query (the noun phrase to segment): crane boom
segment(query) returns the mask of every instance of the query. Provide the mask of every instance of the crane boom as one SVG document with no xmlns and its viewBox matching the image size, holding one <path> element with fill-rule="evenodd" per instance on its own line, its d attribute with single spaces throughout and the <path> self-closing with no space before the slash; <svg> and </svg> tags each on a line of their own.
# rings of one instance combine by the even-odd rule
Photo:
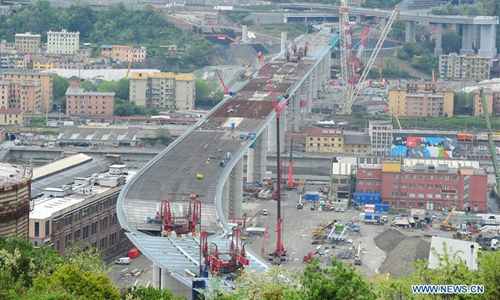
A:
<svg viewBox="0 0 500 300">
<path fill-rule="evenodd" d="M 227 95 L 229 95 L 229 92 L 222 78 L 222 77 L 217 69 L 215 69 L 215 71 L 224 90 L 224 94 Z"/>
<path fill-rule="evenodd" d="M 133 49 L 132 57 L 130 59 L 126 74 L 125 78 L 128 78 L 134 58 L 136 52 L 136 48 Z"/>
<path fill-rule="evenodd" d="M 500 174 L 496 153 L 496 148 L 494 143 L 493 134 L 491 126 L 490 120 L 487 103 L 486 101 L 485 92 L 484 88 L 481 88 L 481 99 L 487 127 L 488 131 L 488 137 L 489 143 L 492 159 L 494 170 L 495 175 L 495 179 L 496 189 L 500 188 Z"/>
</svg>

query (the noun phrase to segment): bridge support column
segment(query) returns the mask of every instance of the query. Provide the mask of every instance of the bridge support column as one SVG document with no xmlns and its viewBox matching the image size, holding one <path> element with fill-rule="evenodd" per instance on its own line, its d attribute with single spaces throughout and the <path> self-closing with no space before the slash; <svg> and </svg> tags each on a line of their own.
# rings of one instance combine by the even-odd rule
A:
<svg viewBox="0 0 500 300">
<path fill-rule="evenodd" d="M 254 173 L 255 155 L 255 151 L 252 147 L 247 150 L 247 164 L 246 162 L 247 168 L 246 177 L 247 182 L 255 182 Z"/>
<path fill-rule="evenodd" d="M 441 55 L 443 51 L 442 48 L 442 33 L 443 25 L 441 24 L 437 24 L 436 27 L 435 45 L 434 52 L 435 55 Z"/>
<path fill-rule="evenodd" d="M 256 175 L 255 181 L 263 182 L 262 181 L 266 174 L 267 156 L 267 151 L 268 133 L 266 129 L 258 136 L 257 143 L 255 149 L 255 159 L 257 162 L 254 167 L 255 177 Z"/>
<path fill-rule="evenodd" d="M 467 24 L 463 24 L 462 27 L 463 28 L 462 33 L 462 47 L 460 50 L 460 54 L 470 55 L 474 55 L 474 49 L 472 48 L 474 40 L 473 37 L 472 30 L 472 26 Z"/>
<path fill-rule="evenodd" d="M 480 25 L 480 44 L 478 52 L 478 55 L 495 57 L 497 53 L 496 43 L 497 27 L 498 23 L 494 25 Z M 497 21 L 498 22 L 498 18 Z"/>
<path fill-rule="evenodd" d="M 357 25 L 361 24 L 361 16 L 359 15 L 357 16 L 356 17 L 356 24 L 359 24 Z"/>
<path fill-rule="evenodd" d="M 186 297 L 188 298 L 192 297 L 191 292 L 191 287 L 187 286 L 171 276 L 169 272 L 166 270 L 161 270 L 161 289 L 169 289 L 175 295 L 179 297 Z"/>
<path fill-rule="evenodd" d="M 233 187 L 234 189 L 233 194 L 233 198 L 229 200 L 234 202 L 232 206 L 233 210 L 231 216 L 235 218 L 242 218 L 242 210 L 243 188 L 243 157 L 236 164 L 232 171 L 231 176 L 234 176 L 234 182 Z"/>
<path fill-rule="evenodd" d="M 248 32 L 247 25 L 243 25 L 242 28 L 242 42 L 245 43 L 248 41 Z"/>
<path fill-rule="evenodd" d="M 312 99 L 314 100 L 318 100 L 318 94 L 320 78 L 320 74 L 319 65 L 316 67 L 315 67 L 312 73 L 311 79 L 312 83 L 311 85 L 312 93 Z"/>
<path fill-rule="evenodd" d="M 161 273 L 161 269 L 157 265 L 153 264 L 153 281 L 152 283 L 154 288 L 160 288 L 161 284 L 160 283 Z"/>
<path fill-rule="evenodd" d="M 269 136 L 268 141 L 268 151 L 271 153 L 276 153 L 277 151 L 277 147 L 276 143 L 277 141 L 276 122 L 276 118 L 273 118 L 269 124 L 268 127 Z M 279 152 L 283 152 L 284 146 L 286 126 L 286 112 L 282 110 L 280 117 L 280 138 L 281 140 Z"/>
<path fill-rule="evenodd" d="M 290 122 L 289 132 L 294 132 L 298 130 L 299 129 L 300 117 L 300 98 L 295 94 L 289 100 L 288 111 Z"/>
<path fill-rule="evenodd" d="M 284 53 L 283 54 L 281 58 L 284 58 L 285 56 L 285 55 L 284 51 L 286 50 L 287 36 L 287 32 L 281 32 L 280 47 L 280 51 Z"/>
<path fill-rule="evenodd" d="M 224 216 L 229 217 L 229 213 L 228 215 L 229 209 L 229 178 L 224 185 L 222 192 L 221 206 Z"/>
<path fill-rule="evenodd" d="M 405 40 L 406 43 L 414 43 L 415 41 L 415 22 L 413 21 L 406 21 Z"/>
<path fill-rule="evenodd" d="M 480 45 L 480 26 L 476 25 L 472 25 L 473 44 L 473 47 L 476 49 L 478 49 Z"/>
</svg>

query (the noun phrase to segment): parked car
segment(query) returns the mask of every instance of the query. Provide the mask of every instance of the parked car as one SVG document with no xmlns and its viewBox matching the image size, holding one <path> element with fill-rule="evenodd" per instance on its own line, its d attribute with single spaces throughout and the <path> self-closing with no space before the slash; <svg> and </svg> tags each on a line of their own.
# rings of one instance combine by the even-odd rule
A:
<svg viewBox="0 0 500 300">
<path fill-rule="evenodd" d="M 262 215 L 267 216 L 269 212 L 268 209 L 263 209 L 262 211 Z"/>
<path fill-rule="evenodd" d="M 345 211 L 344 207 L 343 209 L 342 207 L 340 210 L 341 213 L 344 213 Z"/>
<path fill-rule="evenodd" d="M 310 210 L 315 210 L 316 208 L 316 204 L 313 204 L 310 208 Z"/>
<path fill-rule="evenodd" d="M 122 265 L 129 265 L 131 262 L 131 258 L 127 257 L 123 257 L 118 259 L 115 261 L 115 264 Z"/>
</svg>

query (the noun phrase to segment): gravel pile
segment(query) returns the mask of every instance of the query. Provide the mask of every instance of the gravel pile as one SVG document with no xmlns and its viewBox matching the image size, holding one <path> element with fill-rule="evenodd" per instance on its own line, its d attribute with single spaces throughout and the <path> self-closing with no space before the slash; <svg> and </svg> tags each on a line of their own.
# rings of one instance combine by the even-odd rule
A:
<svg viewBox="0 0 500 300">
<path fill-rule="evenodd" d="M 381 233 L 377 236 L 374 239 L 375 244 L 382 250 L 386 252 L 389 252 L 395 248 L 400 242 L 404 240 L 407 236 L 403 234 L 397 230 L 393 229 L 386 229 Z"/>
<path fill-rule="evenodd" d="M 388 273 L 395 277 L 408 276 L 411 272 L 415 270 L 413 263 L 420 259 L 428 259 L 430 251 L 430 243 L 427 242 L 420 237 L 403 237 L 403 240 L 399 242 L 392 250 L 388 252 L 386 258 L 379 269 L 380 273 Z"/>
</svg>

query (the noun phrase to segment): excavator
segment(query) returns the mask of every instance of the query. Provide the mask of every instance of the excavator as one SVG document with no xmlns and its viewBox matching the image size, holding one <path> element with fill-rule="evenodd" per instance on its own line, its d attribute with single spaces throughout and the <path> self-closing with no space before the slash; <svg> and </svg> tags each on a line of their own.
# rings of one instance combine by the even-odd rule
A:
<svg viewBox="0 0 500 300">
<path fill-rule="evenodd" d="M 446 231 L 456 230 L 456 228 L 450 225 L 449 222 L 450 219 L 456 209 L 456 207 L 453 207 L 453 208 L 449 213 L 444 221 L 440 223 L 441 230 Z"/>
</svg>

